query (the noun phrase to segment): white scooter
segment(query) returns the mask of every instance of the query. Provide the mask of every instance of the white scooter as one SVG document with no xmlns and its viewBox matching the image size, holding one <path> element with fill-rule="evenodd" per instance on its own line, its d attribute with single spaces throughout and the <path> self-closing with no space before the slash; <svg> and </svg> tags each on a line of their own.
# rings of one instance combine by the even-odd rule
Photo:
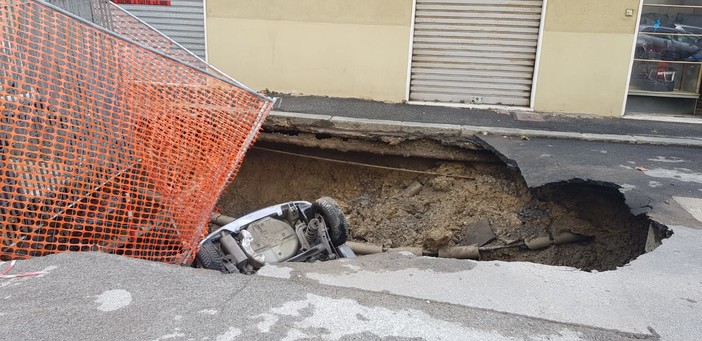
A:
<svg viewBox="0 0 702 341">
<path fill-rule="evenodd" d="M 294 201 L 272 206 L 253 212 L 224 225 L 211 233 L 201 242 L 194 266 L 229 273 L 237 273 L 252 274 L 266 263 L 323 261 L 341 258 L 352 258 L 356 256 L 345 243 L 348 236 L 348 228 L 346 220 L 336 201 L 328 197 L 323 197 L 311 203 L 304 201 Z"/>
</svg>

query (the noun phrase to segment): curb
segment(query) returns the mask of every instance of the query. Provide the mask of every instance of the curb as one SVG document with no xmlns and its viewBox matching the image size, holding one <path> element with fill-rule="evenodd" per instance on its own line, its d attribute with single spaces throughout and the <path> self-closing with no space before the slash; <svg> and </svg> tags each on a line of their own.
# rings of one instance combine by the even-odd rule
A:
<svg viewBox="0 0 702 341">
<path fill-rule="evenodd" d="M 690 137 L 677 137 L 630 135 L 601 134 L 553 131 L 526 129 L 497 127 L 443 124 L 401 121 L 351 118 L 347 117 L 275 111 L 271 111 L 271 115 L 280 118 L 298 119 L 309 122 L 328 122 L 323 126 L 333 126 L 341 128 L 356 129 L 362 128 L 387 132 L 403 132 L 430 131 L 439 135 L 461 136 L 468 137 L 479 135 L 491 135 L 522 138 L 539 138 L 562 139 L 598 142 L 635 144 L 692 147 L 702 147 L 702 139 Z"/>
</svg>

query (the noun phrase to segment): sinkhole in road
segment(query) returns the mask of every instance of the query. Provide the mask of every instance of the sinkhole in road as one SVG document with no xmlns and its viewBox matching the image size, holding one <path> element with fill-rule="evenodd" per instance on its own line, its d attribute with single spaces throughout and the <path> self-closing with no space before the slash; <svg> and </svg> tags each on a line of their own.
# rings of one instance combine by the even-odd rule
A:
<svg viewBox="0 0 702 341">
<path fill-rule="evenodd" d="M 413 140 L 381 138 L 377 139 L 337 137 L 331 135 L 269 132 L 250 150 L 235 180 L 225 191 L 219 201 L 219 208 L 222 214 L 238 216 L 266 206 L 293 200 L 313 200 L 324 195 L 336 198 L 347 218 L 350 229 L 349 240 L 382 245 L 387 248 L 420 247 L 431 254 L 441 248 L 478 242 L 483 248 L 479 255 L 482 260 L 523 261 L 554 265 L 570 266 L 583 270 L 612 270 L 655 248 L 670 233 L 667 228 L 643 216 L 633 216 L 616 186 L 580 181 L 553 184 L 533 189 L 528 188 L 518 169 L 509 168 L 493 154 L 468 141 L 451 141 L 422 138 Z M 565 233 L 581 237 L 558 245 L 547 242 Z M 536 247 L 526 246 L 523 241 L 546 240 L 546 244 Z"/>
</svg>

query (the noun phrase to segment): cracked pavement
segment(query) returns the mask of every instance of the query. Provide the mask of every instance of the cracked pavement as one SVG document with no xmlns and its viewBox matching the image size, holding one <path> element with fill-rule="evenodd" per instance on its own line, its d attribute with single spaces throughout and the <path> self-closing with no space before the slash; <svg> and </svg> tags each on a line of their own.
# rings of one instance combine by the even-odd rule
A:
<svg viewBox="0 0 702 341">
<path fill-rule="evenodd" d="M 60 254 L 17 262 L 12 272 L 44 271 L 38 276 L 0 280 L 0 339 L 143 340 L 289 340 L 312 339 L 341 340 L 632 340 L 637 339 L 694 340 L 702 339 L 702 275 L 698 268 L 702 257 L 702 164 L 697 147 L 651 146 L 535 138 L 525 139 L 481 136 L 485 146 L 498 153 L 506 163 L 517 166 L 531 188 L 577 179 L 617 188 L 624 195 L 634 214 L 645 213 L 672 229 L 674 234 L 658 248 L 611 272 L 584 272 L 571 268 L 528 263 L 482 262 L 415 257 L 404 254 L 388 254 L 314 264 L 296 263 L 265 266 L 257 276 L 223 275 L 213 271 L 181 267 L 97 253 Z"/>
<path fill-rule="evenodd" d="M 668 225 L 683 225 L 702 229 L 702 222 L 691 215 L 690 211 L 682 206 L 677 198 L 700 200 L 697 205 L 702 205 L 702 159 L 700 155 L 700 148 L 690 147 L 644 145 L 534 138 L 526 139 L 507 138 L 498 136 L 480 136 L 481 145 L 494 152 L 513 168 L 518 168 L 530 188 L 537 188 L 553 183 L 581 180 L 616 188 L 622 192 L 634 215 L 645 213 L 658 222 Z"/>
<path fill-rule="evenodd" d="M 18 262 L 15 271 L 19 272 L 50 268 L 44 276 L 11 279 L 0 290 L 0 340 L 51 340 L 55 339 L 86 340 L 284 340 L 316 339 L 337 340 L 392 340 L 413 339 L 436 340 L 626 340 L 653 338 L 650 334 L 623 332 L 554 321 L 398 294 L 322 284 L 312 281 L 300 281 L 260 276 L 226 275 L 214 271 L 182 267 L 98 253 L 65 253 Z"/>
</svg>

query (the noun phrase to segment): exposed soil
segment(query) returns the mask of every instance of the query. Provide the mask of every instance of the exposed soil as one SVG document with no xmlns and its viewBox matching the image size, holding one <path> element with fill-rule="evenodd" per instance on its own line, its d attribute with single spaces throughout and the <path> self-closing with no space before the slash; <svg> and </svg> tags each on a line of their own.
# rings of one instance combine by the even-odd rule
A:
<svg viewBox="0 0 702 341">
<path fill-rule="evenodd" d="M 632 216 L 617 188 L 581 182 L 555 184 L 531 191 L 520 175 L 492 157 L 465 158 L 472 161 L 445 161 L 441 155 L 459 152 L 467 154 L 484 152 L 429 142 L 436 150 L 436 158 L 380 155 L 377 148 L 397 148 L 384 142 L 373 143 L 374 153 L 355 152 L 303 147 L 284 144 L 260 142 L 249 153 L 234 183 L 225 191 L 220 201 L 221 213 L 238 216 L 266 206 L 292 200 L 312 201 L 321 196 L 330 196 L 338 201 L 349 221 L 351 239 L 390 247 L 419 246 L 431 251 L 446 246 L 467 244 L 480 225 L 488 224 L 495 236 L 486 246 L 503 246 L 531 238 L 570 232 L 590 237 L 583 241 L 536 250 L 519 247 L 480 252 L 482 259 L 537 262 L 546 264 L 570 266 L 585 270 L 610 270 L 627 263 L 645 251 L 650 229 L 655 240 L 660 240 L 665 232 L 644 217 Z M 410 170 L 406 171 L 366 167 L 357 164 L 367 164 Z M 352 163 L 340 163 L 298 155 L 347 161 Z M 336 140 L 339 150 L 350 141 Z M 300 155 L 281 154 L 271 150 L 283 151 Z"/>
</svg>

